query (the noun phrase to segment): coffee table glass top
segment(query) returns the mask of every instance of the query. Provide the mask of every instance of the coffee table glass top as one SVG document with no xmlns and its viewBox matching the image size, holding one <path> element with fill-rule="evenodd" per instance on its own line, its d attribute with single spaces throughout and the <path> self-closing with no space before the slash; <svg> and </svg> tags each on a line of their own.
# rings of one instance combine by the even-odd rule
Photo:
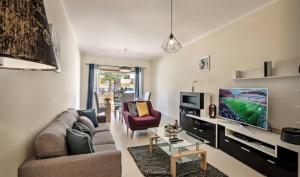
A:
<svg viewBox="0 0 300 177">
<path fill-rule="evenodd" d="M 158 127 L 156 128 L 150 128 L 151 131 L 162 140 L 166 143 L 173 148 L 186 148 L 192 146 L 194 146 L 204 144 L 209 142 L 201 138 L 200 140 L 194 138 L 187 134 L 185 130 L 182 130 L 181 132 L 174 134 L 176 133 L 173 133 L 171 134 L 165 131 L 164 127 Z M 174 138 L 174 137 L 184 140 L 175 143 L 171 143 L 169 140 L 170 138 Z"/>
</svg>

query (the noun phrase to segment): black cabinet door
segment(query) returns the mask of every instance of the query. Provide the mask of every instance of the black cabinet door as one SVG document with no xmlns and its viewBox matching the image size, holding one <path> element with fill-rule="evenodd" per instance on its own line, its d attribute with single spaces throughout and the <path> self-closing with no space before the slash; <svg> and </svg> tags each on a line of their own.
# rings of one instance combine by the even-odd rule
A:
<svg viewBox="0 0 300 177">
<path fill-rule="evenodd" d="M 193 119 L 189 117 L 185 116 L 186 122 L 186 131 L 189 131 L 187 132 L 193 133 L 194 130 L 193 125 Z"/>
<path fill-rule="evenodd" d="M 192 133 L 197 136 L 208 141 L 208 145 L 215 147 L 216 135 L 216 125 L 211 123 L 196 119 L 193 119 L 193 126 Z"/>
<path fill-rule="evenodd" d="M 204 138 L 204 131 L 202 127 L 203 127 L 203 123 L 205 122 L 202 121 L 197 119 L 193 119 L 193 134 L 194 134 L 199 137 Z"/>
<path fill-rule="evenodd" d="M 186 119 L 187 119 L 184 112 L 180 112 L 180 126 L 185 130 L 187 130 L 187 124 Z"/>
<path fill-rule="evenodd" d="M 269 177 L 297 177 L 297 168 L 292 167 L 287 164 L 276 159 L 269 159 L 267 160 L 266 161 L 267 166 L 266 171 L 267 169 L 266 174 Z"/>
<path fill-rule="evenodd" d="M 216 139 L 216 125 L 208 122 L 204 122 L 202 129 L 203 131 L 203 136 L 205 137 L 202 137 L 210 142 L 208 144 L 214 147 L 215 147 Z"/>
<path fill-rule="evenodd" d="M 232 153 L 232 140 L 230 138 L 226 137 L 222 137 L 222 139 L 220 139 L 219 144 L 219 148 L 224 152 L 230 155 L 234 155 Z"/>
<path fill-rule="evenodd" d="M 264 157 L 254 149 L 245 145 L 239 145 L 240 150 L 239 148 L 241 155 L 240 153 L 239 160 L 243 162 L 250 167 L 251 167 L 257 171 L 266 175 L 266 161 Z"/>
</svg>

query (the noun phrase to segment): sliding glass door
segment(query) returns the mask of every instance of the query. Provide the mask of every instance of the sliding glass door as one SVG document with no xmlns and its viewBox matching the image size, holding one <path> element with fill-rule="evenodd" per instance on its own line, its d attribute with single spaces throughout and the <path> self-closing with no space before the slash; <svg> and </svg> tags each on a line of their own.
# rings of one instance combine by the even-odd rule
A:
<svg viewBox="0 0 300 177">
<path fill-rule="evenodd" d="M 136 84 L 135 86 L 136 78 L 136 73 L 133 67 L 129 72 L 120 72 L 118 68 L 119 67 L 105 66 L 99 66 L 97 72 L 97 78 L 96 80 L 97 84 L 97 88 L 96 89 L 99 96 L 100 97 L 99 101 L 100 103 L 104 103 L 103 98 L 109 98 L 113 101 L 111 101 L 112 105 L 116 105 L 120 101 L 122 92 L 123 93 L 135 93 Z"/>
</svg>

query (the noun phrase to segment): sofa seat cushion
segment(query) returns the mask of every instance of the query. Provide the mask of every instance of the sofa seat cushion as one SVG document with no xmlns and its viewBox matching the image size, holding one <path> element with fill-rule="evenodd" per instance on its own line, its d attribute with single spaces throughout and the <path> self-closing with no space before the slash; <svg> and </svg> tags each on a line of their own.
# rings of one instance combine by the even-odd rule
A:
<svg viewBox="0 0 300 177">
<path fill-rule="evenodd" d="M 96 133 L 98 132 L 109 131 L 110 130 L 109 125 L 110 124 L 104 123 L 99 123 L 98 127 L 94 129 L 95 134 Z"/>
<path fill-rule="evenodd" d="M 97 152 L 110 151 L 117 150 L 116 146 L 114 145 L 116 144 L 104 144 L 102 145 L 95 145 L 94 148 L 95 152 Z"/>
<path fill-rule="evenodd" d="M 154 123 L 153 122 L 157 121 L 156 120 L 154 117 L 149 115 L 150 116 L 138 117 L 133 117 L 135 124 L 135 125 L 140 126 L 150 125 Z"/>
<path fill-rule="evenodd" d="M 114 144 L 114 141 L 112 136 L 110 132 L 111 131 L 106 131 L 102 132 L 99 132 L 95 133 L 92 139 L 93 139 L 93 145 L 111 144 Z"/>
</svg>

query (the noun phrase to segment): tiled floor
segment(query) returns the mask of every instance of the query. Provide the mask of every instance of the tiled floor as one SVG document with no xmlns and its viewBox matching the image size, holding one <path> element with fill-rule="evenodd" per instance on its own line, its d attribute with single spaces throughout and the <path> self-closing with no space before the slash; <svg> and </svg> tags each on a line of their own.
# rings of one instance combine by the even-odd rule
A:
<svg viewBox="0 0 300 177">
<path fill-rule="evenodd" d="M 127 147 L 143 145 L 148 144 L 150 131 L 136 131 L 132 139 L 126 132 L 126 128 L 124 124 L 117 120 L 112 117 L 111 127 L 111 131 L 115 140 L 117 148 L 122 151 L 122 171 L 123 177 L 144 177 L 139 170 L 131 156 L 127 150 Z M 208 157 L 208 162 L 223 172 L 231 177 L 262 177 L 262 175 L 253 170 L 237 160 L 219 150 L 206 145 L 202 145 L 201 148 L 207 149 Z M 161 122 L 161 126 L 162 125 L 168 124 L 170 120 L 165 118 L 163 118 Z"/>
</svg>

